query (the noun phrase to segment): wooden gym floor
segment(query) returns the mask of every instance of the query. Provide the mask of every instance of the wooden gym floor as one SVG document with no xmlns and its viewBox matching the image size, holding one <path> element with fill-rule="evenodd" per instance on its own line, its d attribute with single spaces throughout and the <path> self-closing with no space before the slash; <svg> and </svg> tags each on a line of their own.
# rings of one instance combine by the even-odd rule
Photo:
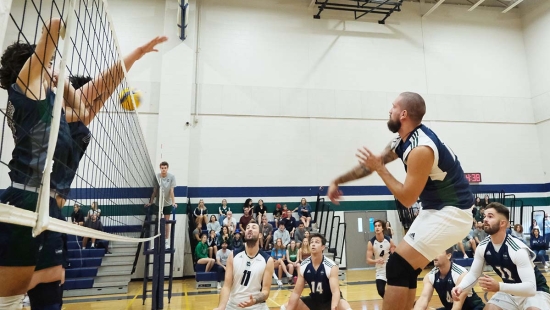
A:
<svg viewBox="0 0 550 310">
<path fill-rule="evenodd" d="M 118 309 L 147 310 L 151 309 L 151 298 L 146 299 L 145 305 L 142 305 L 142 281 L 130 282 L 129 294 L 68 298 L 64 299 L 63 310 L 104 310 Z M 382 300 L 377 294 L 375 282 L 375 273 L 373 269 L 359 270 L 347 271 L 346 280 L 340 283 L 343 296 L 351 305 L 352 309 L 371 310 L 382 309 Z M 203 310 L 211 310 L 218 306 L 218 289 L 195 289 L 195 279 L 174 280 L 171 301 L 168 305 L 167 296 L 165 300 L 164 309 Z M 279 310 L 281 305 L 288 301 L 293 287 L 288 285 L 279 290 L 276 286 L 272 286 L 270 297 L 267 303 L 271 310 Z M 418 279 L 417 297 L 423 289 L 422 278 L 430 270 L 426 268 Z M 477 284 L 474 289 L 483 300 L 490 298 L 492 294 L 486 295 Z M 434 308 L 442 306 L 438 297 L 435 293 L 429 305 Z M 541 272 L 549 279 L 549 274 L 541 267 Z M 303 295 L 309 294 L 309 289 L 305 288 Z M 494 272 L 487 273 L 498 279 Z"/>
</svg>

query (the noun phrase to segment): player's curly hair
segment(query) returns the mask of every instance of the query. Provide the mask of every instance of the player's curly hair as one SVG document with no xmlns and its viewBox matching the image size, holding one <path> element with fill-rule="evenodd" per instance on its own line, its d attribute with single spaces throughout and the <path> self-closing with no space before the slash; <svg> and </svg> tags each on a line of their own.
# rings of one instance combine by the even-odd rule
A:
<svg viewBox="0 0 550 310">
<path fill-rule="evenodd" d="M 74 75 L 76 76 L 71 76 L 70 75 L 69 80 L 74 89 L 78 89 L 87 83 L 92 80 L 92 78 L 88 76 L 78 75 Z"/>
<path fill-rule="evenodd" d="M 36 46 L 37 45 L 20 42 L 15 42 L 6 48 L 0 59 L 0 88 L 7 89 L 14 83 L 17 81 L 17 78 L 23 66 L 29 57 L 31 57 L 35 50 Z"/>
</svg>

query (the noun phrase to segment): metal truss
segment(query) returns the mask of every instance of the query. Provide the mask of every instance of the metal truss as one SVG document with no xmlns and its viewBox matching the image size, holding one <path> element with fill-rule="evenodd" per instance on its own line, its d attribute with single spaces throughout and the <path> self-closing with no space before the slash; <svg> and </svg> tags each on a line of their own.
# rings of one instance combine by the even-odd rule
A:
<svg viewBox="0 0 550 310">
<path fill-rule="evenodd" d="M 354 12 L 355 19 L 358 19 L 369 13 L 385 15 L 382 19 L 377 22 L 380 24 L 385 24 L 385 20 L 395 11 L 401 11 L 401 6 L 404 0 L 348 0 L 350 1 L 342 0 L 315 0 L 315 5 L 318 5 L 319 12 L 313 16 L 316 19 L 320 19 L 321 13 L 325 10 L 330 10 L 349 11 Z M 354 3 L 356 4 L 349 4 Z"/>
</svg>

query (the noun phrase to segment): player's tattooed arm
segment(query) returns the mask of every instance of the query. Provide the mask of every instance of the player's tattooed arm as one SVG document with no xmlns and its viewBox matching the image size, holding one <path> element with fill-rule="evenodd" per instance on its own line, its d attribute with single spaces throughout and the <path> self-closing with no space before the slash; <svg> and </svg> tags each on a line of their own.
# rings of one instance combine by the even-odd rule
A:
<svg viewBox="0 0 550 310">
<path fill-rule="evenodd" d="M 263 280 L 262 289 L 260 293 L 255 299 L 256 304 L 264 302 L 269 298 L 270 291 L 273 272 L 274 272 L 274 263 L 273 258 L 269 258 L 265 269 L 264 272 Z"/>
<path fill-rule="evenodd" d="M 360 179 L 369 175 L 372 174 L 373 171 L 361 165 L 358 165 L 351 170 L 337 178 L 332 182 L 337 185 L 349 182 L 355 180 Z M 398 158 L 397 154 L 393 150 L 395 144 L 395 140 L 392 140 L 385 148 L 382 153 L 384 164 L 390 163 L 391 162 Z"/>
</svg>

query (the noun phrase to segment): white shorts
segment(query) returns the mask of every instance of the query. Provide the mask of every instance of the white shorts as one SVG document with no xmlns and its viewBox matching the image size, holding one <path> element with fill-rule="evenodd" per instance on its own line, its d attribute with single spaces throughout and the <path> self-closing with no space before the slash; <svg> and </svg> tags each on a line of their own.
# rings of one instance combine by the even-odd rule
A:
<svg viewBox="0 0 550 310">
<path fill-rule="evenodd" d="M 386 272 L 386 264 L 384 264 L 380 266 L 377 263 L 376 270 L 376 279 L 381 279 L 379 280 L 387 281 Z"/>
<path fill-rule="evenodd" d="M 451 206 L 447 206 L 439 210 L 423 209 L 413 223 L 404 238 L 405 241 L 419 252 L 430 261 L 434 259 L 446 250 L 459 242 L 471 232 L 473 220 L 472 208 L 464 210 Z"/>
<path fill-rule="evenodd" d="M 527 309 L 531 307 L 537 308 L 541 310 L 546 310 L 550 309 L 550 294 L 545 292 L 537 291 L 535 296 L 528 297 L 514 296 L 506 293 L 500 292 L 495 293 L 488 303 L 493 304 L 504 310 L 523 310 Z"/>
<path fill-rule="evenodd" d="M 244 309 L 248 310 L 269 310 L 269 306 L 268 308 L 266 301 L 265 303 L 257 304 L 253 305 Z M 230 301 L 228 301 L 228 302 L 225 309 L 228 310 L 243 310 L 243 308 L 238 307 L 238 304 L 235 304 Z"/>
</svg>

